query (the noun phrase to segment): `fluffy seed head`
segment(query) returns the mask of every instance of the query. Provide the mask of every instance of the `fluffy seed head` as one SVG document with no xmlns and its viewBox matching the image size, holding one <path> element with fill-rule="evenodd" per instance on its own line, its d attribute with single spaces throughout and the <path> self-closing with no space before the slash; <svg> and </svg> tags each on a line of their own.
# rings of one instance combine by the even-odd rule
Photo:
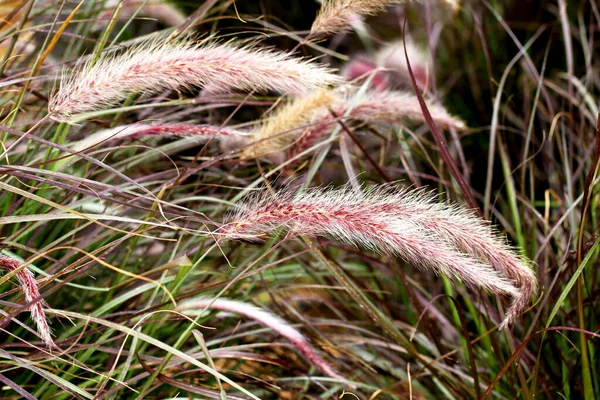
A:
<svg viewBox="0 0 600 400">
<path fill-rule="evenodd" d="M 50 347 L 56 347 L 52 338 L 51 333 L 45 314 L 43 307 L 43 301 L 39 300 L 40 294 L 37 284 L 32 272 L 26 268 L 22 268 L 17 272 L 16 276 L 19 281 L 27 303 L 31 303 L 34 301 L 36 302 L 30 306 L 30 310 L 32 318 L 37 327 L 38 332 L 43 341 Z M 0 269 L 10 272 L 14 271 L 21 267 L 22 263 L 15 259 L 8 257 L 0 256 Z"/>
<path fill-rule="evenodd" d="M 202 87 L 209 93 L 228 92 L 236 89 L 247 90 L 272 91 L 289 94 L 308 92 L 337 82 L 340 78 L 324 66 L 277 51 L 222 44 L 201 45 L 186 41 L 168 43 L 155 41 L 142 44 L 120 55 L 111 55 L 93 65 L 87 64 L 71 76 L 63 79 L 59 89 L 51 98 L 49 108 L 51 118 L 68 123 L 73 115 L 111 106 L 134 94 L 148 95 L 165 90 L 178 90 Z"/>
<path fill-rule="evenodd" d="M 344 32 L 354 26 L 366 16 L 376 14 L 384 10 L 388 6 L 405 2 L 403 0 L 324 0 L 321 8 L 311 28 L 311 34 L 332 34 Z"/>
<path fill-rule="evenodd" d="M 173 5 L 165 1 L 156 1 L 150 2 L 135 0 L 131 1 L 123 2 L 119 14 L 119 18 L 124 20 L 131 18 L 137 13 L 138 16 L 150 18 L 169 26 L 178 26 L 182 24 L 186 21 L 186 15 L 179 10 Z M 94 29 L 103 29 L 104 25 L 108 24 L 113 14 L 115 8 L 119 6 L 120 0 L 109 0 L 104 3 L 105 12 L 104 10 L 97 19 Z"/>
<path fill-rule="evenodd" d="M 370 86 L 375 89 L 381 90 L 383 91 L 389 89 L 389 84 L 384 71 L 374 71 L 377 69 L 377 65 L 366 56 L 358 56 L 349 61 L 342 70 L 342 76 L 349 82 L 357 82 L 361 84 L 370 78 Z"/>
<path fill-rule="evenodd" d="M 398 121 L 404 121 L 425 122 L 417 97 L 410 93 L 395 91 L 381 91 L 371 90 L 358 97 L 354 92 L 347 93 L 337 90 L 328 90 L 298 98 L 278 111 L 254 132 L 253 138 L 256 143 L 244 152 L 244 157 L 267 156 L 274 159 L 280 158 L 279 154 L 286 149 L 290 150 L 292 154 L 296 154 L 308 148 L 320 138 L 331 132 L 337 123 L 331 111 L 339 117 L 346 116 L 348 120 L 373 123 L 388 123 Z M 452 116 L 441 105 L 429 103 L 428 107 L 432 117 L 438 126 L 461 129 L 465 128 L 464 122 Z"/>
<path fill-rule="evenodd" d="M 535 279 L 531 270 L 525 261 L 503 243 L 489 226 L 474 215 L 455 206 L 436 202 L 433 196 L 420 191 L 392 190 L 386 185 L 359 193 L 349 188 L 335 189 L 314 189 L 301 193 L 296 193 L 286 190 L 276 195 L 256 195 L 240 205 L 220 231 L 225 238 L 256 238 L 280 228 L 288 231 L 288 235 L 325 236 L 390 255 L 396 255 L 420 267 L 431 269 L 437 273 L 456 277 L 471 285 L 478 286 L 490 292 L 512 296 L 514 301 L 501 327 L 506 327 L 524 310 L 535 290 Z"/>
<path fill-rule="evenodd" d="M 188 314 L 192 314 L 200 312 L 209 305 L 213 309 L 236 313 L 252 319 L 272 329 L 290 341 L 304 356 L 324 373 L 332 378 L 343 379 L 341 375 L 335 371 L 333 367 L 318 354 L 305 336 L 293 327 L 286 321 L 274 314 L 250 304 L 239 301 L 220 298 L 215 300 L 210 298 L 200 297 L 187 300 L 179 304 L 178 309 L 184 313 Z"/>
<path fill-rule="evenodd" d="M 389 70 L 391 77 L 395 78 L 399 83 L 410 84 L 411 81 L 406 61 L 404 41 L 397 41 L 384 47 L 375 54 L 375 65 Z M 426 54 L 420 48 L 416 46 L 412 40 L 406 39 L 406 49 L 413 73 L 418 85 L 422 88 L 426 87 L 428 76 L 428 67 Z"/>
<path fill-rule="evenodd" d="M 312 127 L 305 127 L 314 119 L 316 115 L 331 108 L 334 104 L 338 103 L 338 96 L 334 90 L 323 89 L 295 99 L 288 105 L 279 110 L 272 116 L 265 120 L 257 130 L 253 132 L 252 137 L 256 144 L 248 147 L 245 151 L 242 156 L 246 158 L 271 156 L 276 154 L 302 135 L 303 131 L 308 131 Z"/>
<path fill-rule="evenodd" d="M 407 2 L 410 0 L 323 0 L 323 4 L 313 23 L 311 30 L 311 35 L 322 34 L 333 34 L 345 32 L 352 28 L 360 27 L 364 17 L 384 11 L 386 7 Z M 455 11 L 460 7 L 460 1 L 456 0 L 440 0 L 445 3 Z"/>
</svg>

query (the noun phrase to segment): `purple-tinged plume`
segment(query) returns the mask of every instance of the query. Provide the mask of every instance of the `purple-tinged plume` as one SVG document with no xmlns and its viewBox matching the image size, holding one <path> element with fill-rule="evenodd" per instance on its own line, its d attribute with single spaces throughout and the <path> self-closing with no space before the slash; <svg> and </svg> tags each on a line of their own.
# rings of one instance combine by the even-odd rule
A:
<svg viewBox="0 0 600 400">
<path fill-rule="evenodd" d="M 430 269 L 437 273 L 458 278 L 470 285 L 477 286 L 495 294 L 510 295 L 514 300 L 500 327 L 505 328 L 525 310 L 536 290 L 536 279 L 526 260 L 521 257 L 500 238 L 489 225 L 474 214 L 457 206 L 436 202 L 434 196 L 421 191 L 393 190 L 389 184 L 359 193 L 349 188 L 335 189 L 314 188 L 305 192 L 295 193 L 287 189 L 275 195 L 267 194 L 254 195 L 240 205 L 219 231 L 227 239 L 250 239 L 271 234 L 274 229 L 288 230 L 288 235 L 325 236 L 390 255 L 396 255 L 417 266 Z"/>
<path fill-rule="evenodd" d="M 344 379 L 333 367 L 318 354 L 305 336 L 280 317 L 253 305 L 239 301 L 220 298 L 215 299 L 201 297 L 187 300 L 179 304 L 178 310 L 184 313 L 196 312 L 200 312 L 205 308 L 209 306 L 213 309 L 235 313 L 245 316 L 258 322 L 272 329 L 287 339 L 313 364 L 329 377 L 340 379 Z"/>
<path fill-rule="evenodd" d="M 15 259 L 8 257 L 0 256 L 0 269 L 10 272 L 17 270 L 16 276 L 19 281 L 27 303 L 31 303 L 35 301 L 30 307 L 31 316 L 35 323 L 39 334 L 43 341 L 50 347 L 56 347 L 52 338 L 51 333 L 45 314 L 43 307 L 43 300 L 40 299 L 40 294 L 37 283 L 31 271 L 26 268 L 20 268 L 23 264 Z"/>
<path fill-rule="evenodd" d="M 199 44 L 189 41 L 183 41 L 168 43 L 155 41 L 142 44 L 119 55 L 110 55 L 95 64 L 87 64 L 70 76 L 63 79 L 58 90 L 50 99 L 49 110 L 52 119 L 62 122 L 70 122 L 73 115 L 92 111 L 112 106 L 134 94 L 148 95 L 167 90 L 179 90 L 203 87 L 205 91 L 210 93 L 229 92 L 237 89 L 244 90 L 273 91 L 285 94 L 305 93 L 338 82 L 341 78 L 326 67 L 307 60 L 296 58 L 286 53 L 266 49 L 242 47 L 229 44 Z"/>
</svg>

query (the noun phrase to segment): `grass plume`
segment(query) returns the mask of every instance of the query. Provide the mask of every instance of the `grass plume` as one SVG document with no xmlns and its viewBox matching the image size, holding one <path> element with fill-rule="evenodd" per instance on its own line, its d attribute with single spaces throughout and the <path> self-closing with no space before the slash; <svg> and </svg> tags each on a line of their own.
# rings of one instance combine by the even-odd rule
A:
<svg viewBox="0 0 600 400">
<path fill-rule="evenodd" d="M 313 23 L 311 30 L 311 35 L 322 34 L 332 34 L 344 32 L 350 29 L 353 25 L 362 20 L 365 16 L 374 15 L 384 10 L 388 6 L 406 2 L 403 0 L 324 0 L 323 4 Z"/>
<path fill-rule="evenodd" d="M 280 317 L 246 302 L 221 298 L 215 299 L 202 297 L 187 300 L 179 304 L 178 310 L 189 315 L 195 315 L 203 311 L 204 308 L 209 307 L 213 309 L 240 314 L 256 321 L 272 329 L 291 342 L 311 363 L 328 376 L 337 379 L 344 379 L 333 367 L 318 354 L 305 336 Z"/>
<path fill-rule="evenodd" d="M 509 295 L 516 299 L 514 307 L 505 317 L 501 327 L 506 327 L 523 308 L 524 301 L 529 301 L 530 291 L 521 291 L 516 286 L 533 277 L 529 267 L 507 247 L 499 244 L 501 240 L 478 218 L 451 205 L 435 203 L 433 197 L 422 192 L 402 190 L 394 192 L 386 185 L 359 193 L 349 188 L 335 189 L 312 189 L 304 193 L 285 190 L 275 195 L 261 195 L 252 197 L 241 205 L 236 213 L 230 216 L 220 232 L 226 238 L 254 238 L 267 235 L 275 229 L 285 229 L 289 235 L 326 236 L 389 255 L 397 255 L 417 266 L 427 268 L 444 275 L 456 277 L 471 285 L 477 286 L 496 294 Z M 456 225 L 462 226 L 462 230 L 454 231 Z M 510 266 L 504 264 L 514 261 Z"/>
<path fill-rule="evenodd" d="M 37 330 L 44 343 L 50 347 L 56 347 L 51 335 L 51 331 L 48 324 L 43 306 L 44 302 L 41 298 L 37 283 L 31 271 L 25 267 L 22 267 L 22 263 L 15 259 L 10 257 L 0 255 L 0 269 L 10 272 L 17 271 L 16 276 L 21 285 L 21 289 L 25 297 L 25 302 L 30 303 L 30 308 L 31 316 L 37 328 Z"/>
<path fill-rule="evenodd" d="M 311 91 L 337 82 L 340 78 L 324 66 L 307 60 L 295 58 L 286 53 L 266 49 L 242 47 L 229 44 L 198 44 L 188 40 L 167 43 L 156 41 L 143 43 L 119 55 L 110 55 L 95 64 L 86 64 L 73 74 L 62 79 L 59 90 L 51 97 L 49 108 L 50 118 L 68 123 L 73 115 L 96 110 L 112 106 L 134 94 L 148 95 L 165 90 L 180 90 L 201 87 L 208 93 L 228 92 L 237 89 L 246 90 L 273 91 L 286 94 L 297 94 Z"/>
<path fill-rule="evenodd" d="M 296 154 L 308 148 L 320 138 L 332 130 L 338 122 L 334 115 L 340 117 L 347 116 L 347 120 L 372 123 L 387 123 L 401 121 L 412 121 L 421 123 L 425 121 L 417 97 L 407 92 L 370 90 L 363 94 L 347 93 L 337 90 L 327 90 L 313 93 L 307 96 L 297 98 L 288 105 L 279 110 L 271 117 L 267 119 L 254 133 L 254 139 L 256 144 L 247 148 L 244 153 L 245 157 L 267 156 L 273 159 L 281 158 L 281 152 L 287 149 Z M 465 126 L 461 120 L 450 115 L 442 106 L 435 104 L 427 105 L 434 120 L 441 127 L 451 127 L 464 130 Z"/>
<path fill-rule="evenodd" d="M 427 54 L 411 40 L 407 39 L 404 41 L 400 40 L 389 44 L 380 49 L 374 56 L 376 66 L 383 68 L 388 71 L 392 81 L 395 81 L 400 84 L 406 84 L 412 87 L 405 54 L 405 46 L 413 73 L 419 87 L 424 88 L 427 86 L 428 74 Z"/>
</svg>

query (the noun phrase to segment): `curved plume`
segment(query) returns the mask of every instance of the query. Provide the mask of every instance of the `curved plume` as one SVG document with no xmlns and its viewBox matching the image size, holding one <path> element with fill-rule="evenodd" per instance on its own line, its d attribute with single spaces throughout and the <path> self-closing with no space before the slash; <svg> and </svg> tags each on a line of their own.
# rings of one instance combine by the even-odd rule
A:
<svg viewBox="0 0 600 400">
<path fill-rule="evenodd" d="M 26 268 L 22 268 L 15 274 L 19 281 L 27 303 L 36 302 L 30 306 L 31 316 L 37 327 L 37 331 L 44 342 L 50 347 L 56 347 L 52 338 L 51 333 L 45 314 L 43 307 L 43 300 L 40 300 L 40 294 L 37 283 L 31 271 Z M 18 260 L 0 255 L 0 269 L 10 272 L 17 270 L 22 264 Z"/>
<path fill-rule="evenodd" d="M 292 153 L 296 154 L 308 148 L 321 137 L 331 132 L 338 122 L 334 116 L 344 117 L 348 120 L 375 123 L 403 121 L 425 122 L 417 97 L 408 92 L 371 90 L 359 96 L 354 92 L 344 93 L 340 90 L 321 90 L 309 95 L 297 98 L 291 103 L 278 111 L 264 122 L 253 134 L 253 138 L 256 143 L 248 147 L 244 153 L 245 157 L 259 157 L 268 156 L 276 159 L 278 153 L 293 146 Z M 429 111 L 438 126 L 464 129 L 465 125 L 461 120 L 449 114 L 442 106 L 435 104 L 428 104 Z"/>
<path fill-rule="evenodd" d="M 289 235 L 326 236 L 389 255 L 396 255 L 418 266 L 431 269 L 437 273 L 456 277 L 471 285 L 478 286 L 492 293 L 512 296 L 514 300 L 502 323 L 501 328 L 507 327 L 524 310 L 535 292 L 536 279 L 527 262 L 504 243 L 487 223 L 471 213 L 456 206 L 436 202 L 433 196 L 422 191 L 392 190 L 388 184 L 359 193 L 348 188 L 336 189 L 312 189 L 303 193 L 293 193 L 287 189 L 276 195 L 261 195 L 252 197 L 244 202 L 221 229 L 220 233 L 227 239 L 250 238 L 268 234 L 278 228 L 287 230 Z"/>
<path fill-rule="evenodd" d="M 277 51 L 257 48 L 246 48 L 229 44 L 219 45 L 215 44 L 205 45 L 184 41 L 168 43 L 154 41 L 139 45 L 120 55 L 111 55 L 93 65 L 87 64 L 71 76 L 62 80 L 59 90 L 50 98 L 49 111 L 52 119 L 68 123 L 73 115 L 111 106 L 134 94 L 148 95 L 165 90 L 181 90 L 202 86 L 208 93 L 227 92 L 236 89 L 265 91 L 270 90 L 281 93 L 299 93 L 308 92 L 337 82 L 341 79 L 324 66 Z"/>
<path fill-rule="evenodd" d="M 323 4 L 311 28 L 311 35 L 324 34 L 334 34 L 348 31 L 352 27 L 358 27 L 366 16 L 374 15 L 383 11 L 389 6 L 408 2 L 411 0 L 323 0 Z M 459 0 L 440 0 L 445 3 L 454 11 L 458 9 L 460 4 Z"/>
<path fill-rule="evenodd" d="M 388 6 L 406 2 L 403 0 L 324 0 L 321 8 L 311 27 L 311 34 L 332 34 L 344 32 L 348 30 L 366 16 L 376 14 L 384 10 Z"/>
<path fill-rule="evenodd" d="M 239 301 L 220 298 L 215 299 L 200 297 L 202 298 L 194 298 L 180 303 L 177 309 L 182 312 L 188 314 L 191 312 L 200 312 L 205 308 L 209 306 L 213 309 L 236 313 L 252 319 L 272 329 L 287 339 L 312 363 L 328 376 L 338 379 L 345 379 L 329 365 L 329 363 L 319 356 L 306 337 L 293 327 L 286 321 L 276 315 L 247 303 Z"/>
</svg>

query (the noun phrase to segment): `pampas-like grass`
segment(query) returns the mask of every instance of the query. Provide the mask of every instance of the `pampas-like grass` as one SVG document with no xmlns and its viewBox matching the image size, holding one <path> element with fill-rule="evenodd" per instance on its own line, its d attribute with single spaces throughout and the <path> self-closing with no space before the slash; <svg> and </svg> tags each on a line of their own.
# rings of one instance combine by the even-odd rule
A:
<svg viewBox="0 0 600 400">
<path fill-rule="evenodd" d="M 68 123 L 73 115 L 112 106 L 134 94 L 148 95 L 165 90 L 178 90 L 202 87 L 209 93 L 227 92 L 236 89 L 266 91 L 270 90 L 286 94 L 295 94 L 309 92 L 337 82 L 341 79 L 325 66 L 306 60 L 295 58 L 288 54 L 271 50 L 255 48 L 246 48 L 229 44 L 198 44 L 187 40 L 167 43 L 154 41 L 142 44 L 119 55 L 111 55 L 94 64 L 86 64 L 78 71 L 62 80 L 59 89 L 51 98 L 49 105 L 50 118 Z"/>
<path fill-rule="evenodd" d="M 31 271 L 26 268 L 22 268 L 15 274 L 19 281 L 27 303 L 31 303 L 35 301 L 35 303 L 30 305 L 30 310 L 32 318 L 37 328 L 38 333 L 47 346 L 52 347 L 56 347 L 51 336 L 51 331 L 48 324 L 43 306 L 43 300 L 40 300 L 40 294 L 37 283 Z M 0 255 L 0 269 L 10 272 L 17 270 L 22 266 L 22 263 L 13 258 Z"/>
<path fill-rule="evenodd" d="M 348 30 L 358 22 L 362 20 L 365 16 L 374 15 L 384 10 L 388 6 L 406 2 L 403 0 L 325 0 L 311 28 L 311 34 L 332 34 L 344 32 Z"/>
<path fill-rule="evenodd" d="M 293 327 L 286 321 L 276 315 L 247 303 L 239 301 L 221 298 L 215 299 L 201 297 L 187 300 L 179 304 L 177 309 L 185 314 L 192 315 L 196 315 L 209 305 L 212 309 L 225 311 L 240 314 L 252 319 L 272 329 L 288 340 L 313 364 L 329 377 L 340 379 L 344 379 L 333 367 L 318 354 L 305 336 Z"/>
<path fill-rule="evenodd" d="M 117 127 L 100 131 L 74 143 L 70 147 L 77 152 L 97 145 L 115 141 L 158 137 L 173 138 L 189 137 L 201 143 L 213 140 L 220 143 L 225 142 L 234 142 L 238 143 L 246 140 L 249 134 L 245 132 L 229 128 L 207 125 L 181 124 L 165 124 L 156 123 L 152 124 L 135 124 Z"/>
<path fill-rule="evenodd" d="M 311 27 L 311 35 L 324 34 L 333 34 L 345 32 L 354 27 L 360 27 L 363 21 L 366 16 L 374 15 L 384 11 L 386 7 L 407 2 L 410 0 L 324 0 L 322 6 Z M 459 0 L 441 0 L 455 11 L 459 8 L 460 4 Z"/>
<path fill-rule="evenodd" d="M 334 115 L 341 117 L 346 116 L 347 120 L 373 123 L 405 121 L 425 122 L 417 97 L 407 92 L 370 90 L 361 95 L 357 95 L 353 92 L 347 93 L 337 90 L 324 90 L 296 99 L 291 103 L 275 113 L 273 117 L 268 118 L 254 133 L 255 144 L 247 148 L 244 152 L 243 157 L 267 157 L 275 160 L 279 158 L 282 151 L 286 149 L 291 149 L 294 155 L 308 148 L 317 140 L 332 130 L 338 122 Z M 441 127 L 451 127 L 464 130 L 465 126 L 461 120 L 450 115 L 442 106 L 435 104 L 428 104 L 429 110 L 436 124 Z"/>
<path fill-rule="evenodd" d="M 422 191 L 392 190 L 390 186 L 386 185 L 359 193 L 347 187 L 340 189 L 327 189 L 317 188 L 301 193 L 285 190 L 275 195 L 263 194 L 252 197 L 240 205 L 219 231 L 225 239 L 250 239 L 270 234 L 274 229 L 288 230 L 288 237 L 298 235 L 331 237 L 349 243 L 389 255 L 396 255 L 417 266 L 426 268 L 443 275 L 456 277 L 468 284 L 480 287 L 492 293 L 512 296 L 514 300 L 500 327 L 505 328 L 525 310 L 536 289 L 536 279 L 527 262 L 504 243 L 488 224 L 471 213 L 456 206 L 436 202 L 435 197 Z"/>
<path fill-rule="evenodd" d="M 242 158 L 263 157 L 277 158 L 279 153 L 288 146 L 301 135 L 305 128 L 310 129 L 306 125 L 311 123 L 317 116 L 322 114 L 339 102 L 338 95 L 332 90 L 325 89 L 295 99 L 289 104 L 275 112 L 274 115 L 265 120 L 259 128 L 252 133 L 252 137 L 256 143 L 246 148 L 242 154 Z M 319 127 L 312 127 L 316 129 Z"/>
</svg>

